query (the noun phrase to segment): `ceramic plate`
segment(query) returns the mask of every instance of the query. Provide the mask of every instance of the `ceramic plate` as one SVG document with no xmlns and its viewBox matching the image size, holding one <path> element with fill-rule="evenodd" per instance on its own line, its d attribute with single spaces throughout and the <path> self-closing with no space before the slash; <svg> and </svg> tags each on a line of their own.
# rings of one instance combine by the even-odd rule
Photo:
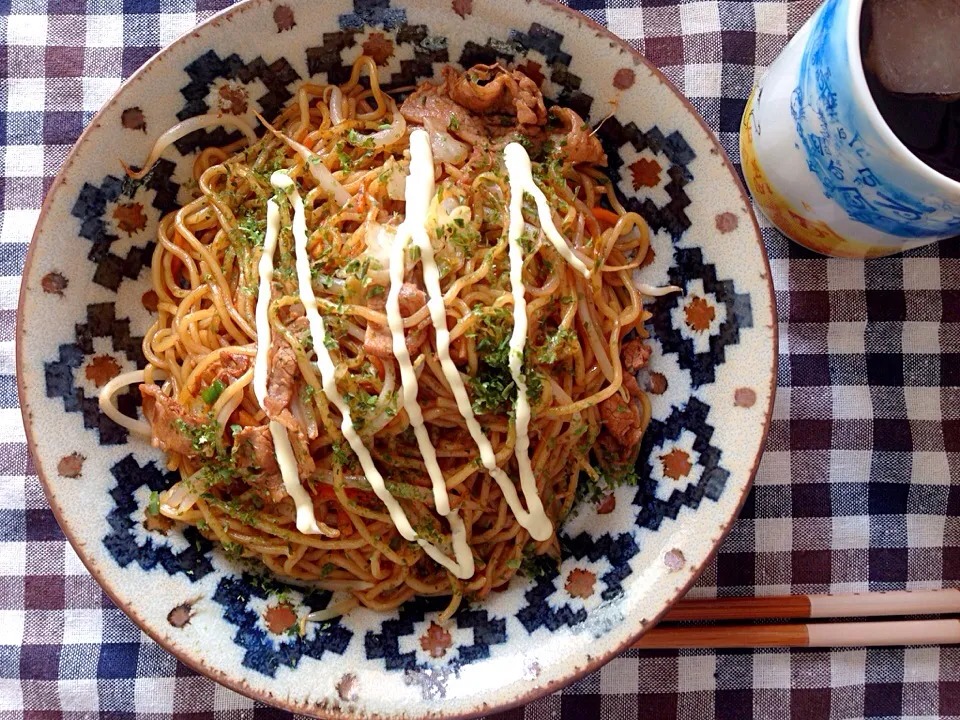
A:
<svg viewBox="0 0 960 720">
<path fill-rule="evenodd" d="M 25 269 L 20 310 L 18 377 L 28 437 L 52 508 L 82 560 L 116 603 L 153 638 L 189 665 L 242 693 L 297 711 L 335 717 L 451 717 L 489 712 L 549 692 L 604 663 L 650 626 L 689 586 L 729 528 L 757 470 L 775 387 L 776 333 L 768 264 L 748 201 L 722 150 L 695 112 L 668 82 L 628 46 L 581 15 L 547 2 L 356 0 L 254 0 L 218 15 L 160 53 L 126 83 L 87 127 L 47 197 Z M 653 416 L 638 463 L 640 486 L 617 489 L 614 508 L 583 507 L 560 531 L 565 555 L 559 572 L 517 580 L 482 604 L 464 607 L 443 627 L 434 621 L 445 600 L 411 602 L 386 615 L 360 609 L 330 624 L 311 624 L 304 638 L 286 631 L 290 617 L 326 606 L 329 594 L 278 587 L 222 553 L 192 529 L 146 529 L 143 522 L 151 493 L 172 483 L 159 453 L 98 412 L 97 389 L 120 372 L 145 366 L 141 338 L 155 316 L 148 272 L 158 219 L 188 196 L 193 155 L 201 148 L 232 140 L 229 129 L 199 131 L 178 141 L 141 182 L 125 178 L 120 162 L 141 163 L 157 135 L 180 119 L 212 111 L 273 117 L 303 81 L 342 83 L 361 52 L 378 60 L 382 85 L 400 87 L 435 77 L 444 64 L 505 63 L 518 65 L 541 85 L 547 98 L 571 107 L 595 124 L 608 115 L 599 132 L 622 203 L 647 218 L 656 259 L 640 273 L 646 283 L 680 285 L 684 291 L 652 302 L 653 359 L 639 381 L 653 393 Z M 122 411 L 137 415 L 139 398 L 133 389 L 118 398 Z"/>
</svg>

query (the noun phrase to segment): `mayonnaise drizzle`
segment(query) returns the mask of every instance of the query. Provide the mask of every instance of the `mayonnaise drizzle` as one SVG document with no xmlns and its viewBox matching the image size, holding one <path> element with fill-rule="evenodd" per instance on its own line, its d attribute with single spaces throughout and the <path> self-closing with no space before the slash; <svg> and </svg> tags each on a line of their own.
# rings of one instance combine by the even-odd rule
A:
<svg viewBox="0 0 960 720">
<path fill-rule="evenodd" d="M 508 170 L 510 187 L 512 197 L 524 192 L 533 197 L 536 205 L 541 228 L 559 254 L 576 270 L 586 277 L 590 278 L 590 271 L 573 251 L 553 223 L 551 209 L 544 194 L 535 183 L 532 174 L 532 164 L 526 151 L 519 143 L 509 143 L 504 150 L 505 162 Z"/>
<path fill-rule="evenodd" d="M 325 344 L 326 332 L 311 282 L 304 206 L 294 181 L 283 171 L 271 175 L 272 186 L 288 195 L 294 211 L 293 228 L 300 299 L 306 311 L 325 395 L 342 414 L 341 431 L 357 457 L 374 492 L 385 505 L 396 528 L 405 539 L 417 542 L 430 557 L 461 579 L 471 578 L 475 569 L 463 522 L 457 510 L 451 510 L 446 484 L 417 401 L 419 385 L 407 347 L 399 301 L 405 270 L 405 249 L 411 240 L 419 249 L 440 365 L 480 455 L 481 463 L 497 483 L 517 521 L 536 541 L 548 540 L 554 530 L 539 497 L 529 455 L 530 409 L 522 364 L 527 334 L 525 289 L 522 278 L 523 193 L 531 194 L 536 204 L 541 227 L 557 251 L 575 269 L 588 278 L 591 273 L 555 227 L 545 196 L 533 181 L 531 160 L 521 145 L 512 142 L 504 149 L 511 193 L 508 237 L 514 326 L 510 341 L 510 372 L 517 387 L 515 452 L 526 510 L 521 503 L 514 481 L 497 465 L 496 454 L 475 415 L 460 372 L 450 356 L 450 337 L 439 273 L 426 224 L 435 189 L 433 158 L 428 133 L 416 129 L 410 136 L 411 163 L 405 189 L 406 216 L 391 244 L 389 269 L 390 287 L 386 307 L 394 354 L 400 367 L 402 399 L 431 481 L 437 512 L 449 521 L 455 561 L 416 533 L 399 503 L 389 491 L 368 450 L 354 427 L 349 407 L 336 386 L 334 363 Z M 279 231 L 279 209 L 272 199 L 268 203 L 267 232 L 259 268 L 261 289 L 257 305 L 258 344 L 253 385 L 261 406 L 265 397 L 270 328 L 267 315 L 273 271 L 273 258 Z M 297 504 L 297 524 L 301 532 L 318 532 L 310 499 L 299 482 L 295 460 L 285 427 L 272 420 L 270 426 L 286 488 Z"/>
<path fill-rule="evenodd" d="M 511 194 L 508 232 L 511 290 L 513 301 L 514 325 L 510 340 L 509 368 L 517 390 L 517 398 L 515 408 L 515 451 L 524 497 L 531 515 L 546 518 L 538 492 L 529 456 L 529 432 L 530 412 L 526 380 L 522 370 L 523 357 L 527 336 L 527 319 L 525 292 L 522 276 L 523 258 L 520 238 L 524 231 L 525 224 L 522 213 L 523 195 L 525 188 L 520 183 L 529 179 L 532 185 L 532 175 L 529 157 L 523 147 L 516 143 L 511 143 L 504 150 Z M 548 212 L 545 217 L 537 205 L 542 226 L 553 224 Z"/>
<path fill-rule="evenodd" d="M 413 225 L 413 240 L 420 249 L 424 280 L 429 298 L 428 305 L 436 334 L 437 353 L 443 373 L 454 395 L 458 408 L 479 451 L 482 464 L 497 483 L 518 523 L 527 530 L 534 539 L 540 541 L 548 539 L 553 531 L 552 524 L 547 517 L 537 494 L 536 483 L 527 458 L 526 467 L 521 463 L 521 484 L 529 512 L 523 508 L 513 481 L 497 464 L 495 452 L 475 416 L 461 374 L 449 354 L 450 337 L 446 322 L 446 313 L 439 281 L 439 271 L 435 261 L 433 248 L 422 222 Z M 411 217 L 409 200 L 412 185 L 421 185 L 417 190 L 430 199 L 434 191 L 432 156 L 427 133 L 419 129 L 411 134 L 411 175 L 406 183 L 408 200 L 407 217 Z M 424 169 L 416 178 L 413 174 L 424 157 L 429 161 L 429 175 Z M 523 342 L 526 335 L 524 319 Z M 521 282 L 519 292 L 523 292 Z M 410 404 L 406 411 L 410 414 Z"/>
<path fill-rule="evenodd" d="M 337 388 L 333 360 L 325 344 L 326 334 L 325 325 L 319 313 L 311 282 L 304 205 L 294 182 L 287 174 L 277 171 L 271 178 L 271 184 L 287 193 L 294 210 L 293 229 L 296 252 L 296 265 L 300 297 L 310 327 L 324 394 L 338 409 L 342 415 L 341 431 L 359 460 L 364 473 L 373 490 L 386 507 L 394 524 L 405 539 L 418 542 L 428 555 L 460 578 L 466 579 L 473 575 L 474 569 L 472 554 L 466 541 L 465 526 L 457 514 L 449 515 L 457 563 L 450 559 L 438 548 L 418 536 L 398 502 L 386 488 L 383 477 L 376 467 L 369 451 L 354 427 L 349 407 Z M 444 488 L 444 497 L 449 511 L 449 502 Z M 432 178 L 432 160 L 430 165 Z"/>
<path fill-rule="evenodd" d="M 280 225 L 279 206 L 271 198 L 267 203 L 267 224 L 262 251 L 258 265 L 259 284 L 257 302 L 255 310 L 255 326 L 257 330 L 257 345 L 255 358 L 253 388 L 258 401 L 262 405 L 267 393 L 267 375 L 271 333 L 268 311 L 272 293 L 272 282 L 274 274 L 273 258 L 278 240 Z"/>
<path fill-rule="evenodd" d="M 418 382 L 407 347 L 399 301 L 405 270 L 405 253 L 408 242 L 416 236 L 416 244 L 420 247 L 419 236 L 425 234 L 425 224 L 435 185 L 432 155 L 429 145 L 423 146 L 423 134 L 415 131 L 410 138 L 411 160 L 409 174 L 405 188 L 405 219 L 399 228 L 393 242 L 389 263 L 390 287 L 386 303 L 388 324 L 391 331 L 393 352 L 398 361 L 401 375 L 401 390 L 405 407 L 416 436 L 432 485 L 435 503 L 439 514 L 448 515 L 450 508 L 444 478 L 436 458 L 436 453 L 425 427 L 421 410 L 417 402 Z"/>
<path fill-rule="evenodd" d="M 455 561 L 415 532 L 401 506 L 389 491 L 370 454 L 353 425 L 350 408 L 337 388 L 334 363 L 325 343 L 327 335 L 312 286 L 304 205 L 293 179 L 283 171 L 273 172 L 270 183 L 289 198 L 294 212 L 293 223 L 299 293 L 310 327 L 324 394 L 342 414 L 341 431 L 358 458 L 366 478 L 378 498 L 384 503 L 397 530 L 407 541 L 416 541 L 431 558 L 462 580 L 472 577 L 476 568 L 459 511 L 451 509 L 447 486 L 417 400 L 419 384 L 407 347 L 399 299 L 404 280 L 406 245 L 412 240 L 419 250 L 440 365 L 480 455 L 481 463 L 497 483 L 517 521 L 537 541 L 549 540 L 554 529 L 542 506 L 529 456 L 530 407 L 522 361 L 528 332 L 525 292 L 522 276 L 523 256 L 520 241 L 525 225 L 522 213 L 524 192 L 534 198 L 542 230 L 559 254 L 576 270 L 589 279 L 591 272 L 555 227 L 547 199 L 533 180 L 531 160 L 521 144 L 509 143 L 504 150 L 511 196 L 508 232 L 511 293 L 513 301 L 514 325 L 510 340 L 509 368 L 517 390 L 514 451 L 520 474 L 520 484 L 527 510 L 522 506 L 513 480 L 497 465 L 496 454 L 475 415 L 460 372 L 450 356 L 450 339 L 439 272 L 426 224 L 436 185 L 429 135 L 419 128 L 410 134 L 410 167 L 405 186 L 406 216 L 392 239 L 388 231 L 378 236 L 378 242 L 388 243 L 390 287 L 386 307 L 393 348 L 401 374 L 401 407 L 405 407 L 431 481 L 436 509 L 450 524 Z M 253 382 L 254 393 L 262 408 L 266 397 L 271 331 L 268 312 L 272 294 L 273 260 L 280 232 L 280 212 L 273 198 L 267 202 L 267 228 L 258 267 L 259 287 L 255 317 L 257 340 Z M 310 496 L 300 483 L 297 463 L 285 425 L 271 420 L 269 426 L 285 488 L 295 502 L 297 530 L 306 534 L 320 534 Z M 117 378 L 101 392 L 100 403 L 109 416 L 120 415 L 110 401 L 115 384 L 142 381 L 142 371 Z M 681 290 L 673 286 L 658 288 L 641 285 L 641 293 L 654 296 Z M 335 187 L 325 187 L 342 206 L 344 199 Z M 139 422 L 121 417 L 132 431 Z"/>
<path fill-rule="evenodd" d="M 267 204 L 267 225 L 262 253 L 258 264 L 259 286 L 255 317 L 257 340 L 253 383 L 255 396 L 262 408 L 267 394 L 267 382 L 269 351 L 271 344 L 271 332 L 268 313 L 272 292 L 272 283 L 274 272 L 273 258 L 279 237 L 280 221 L 279 207 L 272 198 Z M 317 525 L 311 498 L 301 484 L 299 478 L 299 471 L 286 428 L 278 422 L 270 420 L 269 426 L 285 489 L 295 502 L 297 530 L 305 534 L 320 534 L 321 530 Z M 285 189 L 284 180 L 291 181 L 284 173 L 276 172 L 270 179 L 276 189 Z"/>
<path fill-rule="evenodd" d="M 409 174 L 405 186 L 406 215 L 393 240 L 389 265 L 390 275 L 390 288 L 386 305 L 388 321 L 392 337 L 392 347 L 400 369 L 403 404 L 415 434 L 431 482 L 437 512 L 448 519 L 451 528 L 456 564 L 423 539 L 417 540 L 428 555 L 463 580 L 474 574 L 474 560 L 467 541 L 465 526 L 457 511 L 451 511 L 445 480 L 436 456 L 436 451 L 429 437 L 417 399 L 418 391 L 418 380 L 407 349 L 402 316 L 399 305 L 399 295 L 403 284 L 406 245 L 412 238 L 421 250 L 425 277 L 427 273 L 427 254 L 432 262 L 433 252 L 425 227 L 428 212 L 435 188 L 433 160 L 428 138 L 424 131 L 418 130 L 411 133 L 410 144 L 411 160 Z M 436 330 L 438 347 L 443 348 L 444 338 L 448 349 L 449 343 L 443 299 L 438 281 L 434 289 L 428 281 L 429 305 Z M 442 315 L 440 324 L 435 320 L 433 304 L 438 297 Z M 441 337 L 441 326 L 445 337 Z"/>
</svg>

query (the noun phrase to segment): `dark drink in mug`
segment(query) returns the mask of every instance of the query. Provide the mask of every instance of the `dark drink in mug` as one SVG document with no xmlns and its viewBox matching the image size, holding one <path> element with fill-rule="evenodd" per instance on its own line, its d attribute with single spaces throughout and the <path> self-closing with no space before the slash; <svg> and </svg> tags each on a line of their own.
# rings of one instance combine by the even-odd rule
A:
<svg viewBox="0 0 960 720">
<path fill-rule="evenodd" d="M 867 83 L 881 116 L 897 137 L 914 155 L 938 172 L 960 182 L 960 0 L 868 0 L 861 15 L 860 43 Z"/>
<path fill-rule="evenodd" d="M 824 254 L 849 257 L 870 257 L 887 255 L 960 234 L 960 187 L 957 159 L 957 122 L 960 87 L 952 91 L 960 70 L 960 61 L 950 62 L 950 54 L 958 54 L 957 33 L 950 34 L 951 23 L 960 23 L 960 0 L 827 0 L 790 42 L 749 98 L 741 129 L 741 155 L 745 177 L 757 203 L 770 220 L 795 241 Z M 917 12 L 945 12 L 921 22 Z M 922 59 L 924 51 L 938 54 L 937 63 Z M 910 31 L 894 34 L 897 27 Z"/>
</svg>

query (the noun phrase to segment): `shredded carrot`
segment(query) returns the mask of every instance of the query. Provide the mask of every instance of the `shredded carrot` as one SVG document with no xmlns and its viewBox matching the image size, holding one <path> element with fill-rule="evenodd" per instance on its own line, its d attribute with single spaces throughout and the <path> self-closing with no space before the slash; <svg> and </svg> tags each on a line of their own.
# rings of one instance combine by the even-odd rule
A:
<svg viewBox="0 0 960 720">
<path fill-rule="evenodd" d="M 320 482 L 315 484 L 315 494 L 319 500 L 332 501 L 339 504 L 339 500 L 332 485 Z M 377 498 L 373 492 L 351 487 L 345 487 L 344 490 L 349 500 L 362 500 L 371 502 Z"/>
<path fill-rule="evenodd" d="M 318 499 L 327 501 L 332 500 L 336 501 L 337 499 L 333 486 L 325 483 L 319 483 L 314 486 L 315 493 Z"/>
<path fill-rule="evenodd" d="M 372 354 L 368 354 L 367 357 L 373 366 L 376 370 L 378 375 L 381 380 L 385 380 L 385 367 L 381 359 L 377 356 Z"/>
<path fill-rule="evenodd" d="M 236 418 L 236 424 L 243 426 L 254 426 L 258 424 L 255 418 L 246 411 L 242 409 L 238 409 L 235 414 Z"/>
<path fill-rule="evenodd" d="M 338 522 L 338 528 L 342 537 L 350 537 L 354 532 L 354 528 L 349 514 L 338 503 L 336 506 L 336 511 Z"/>
<path fill-rule="evenodd" d="M 366 213 L 369 206 L 367 191 L 367 182 L 365 181 L 360 183 L 359 199 L 356 203 L 358 212 L 362 213 Z"/>
<path fill-rule="evenodd" d="M 591 212 L 596 219 L 601 223 L 611 226 L 616 225 L 620 218 L 616 213 L 600 206 L 596 206 L 591 209 Z"/>
<path fill-rule="evenodd" d="M 175 282 L 179 282 L 183 274 L 184 265 L 181 259 L 177 255 L 172 255 L 171 260 L 171 275 Z"/>
<path fill-rule="evenodd" d="M 337 515 L 337 525 L 342 537 L 347 537 L 353 534 L 354 529 L 349 515 L 342 506 L 338 498 L 332 485 L 324 483 L 318 483 L 312 486 L 314 493 L 318 500 L 322 501 L 331 502 Z M 349 498 L 354 499 L 354 494 L 365 492 L 352 488 L 344 488 Z"/>
</svg>

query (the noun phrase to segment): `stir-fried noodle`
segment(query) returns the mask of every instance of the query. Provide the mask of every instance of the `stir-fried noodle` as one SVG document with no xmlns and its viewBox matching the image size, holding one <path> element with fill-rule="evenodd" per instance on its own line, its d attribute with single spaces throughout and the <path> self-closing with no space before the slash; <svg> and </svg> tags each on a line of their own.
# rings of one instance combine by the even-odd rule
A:
<svg viewBox="0 0 960 720">
<path fill-rule="evenodd" d="M 200 127 L 228 123 L 244 135 L 231 146 L 202 150 L 195 161 L 196 198 L 161 220 L 151 269 L 158 313 L 143 342 L 147 368 L 115 379 L 102 392 L 101 405 L 118 423 L 154 439 L 182 479 L 156 499 L 156 516 L 190 524 L 232 553 L 259 560 L 276 575 L 346 594 L 323 617 L 361 605 L 385 611 L 416 595 L 451 595 L 448 617 L 465 596 L 480 600 L 538 557 L 560 555 L 555 529 L 584 495 L 593 497 L 630 477 L 651 408 L 634 375 L 649 359 L 641 295 L 676 290 L 638 286 L 631 275 L 648 255 L 649 230 L 641 217 L 623 209 L 603 171 L 607 158 L 590 128 L 569 108 L 546 108 L 537 85 L 520 73 L 497 66 L 445 71 L 443 82 L 413 88 L 401 105 L 378 86 L 375 64 L 363 56 L 341 87 L 305 84 L 260 139 L 242 119 L 204 116 L 178 125 L 159 139 L 139 178 L 171 142 Z M 119 414 L 111 396 L 132 383 L 141 383 L 145 423 Z M 513 312 L 525 305 L 526 327 Z"/>
</svg>

